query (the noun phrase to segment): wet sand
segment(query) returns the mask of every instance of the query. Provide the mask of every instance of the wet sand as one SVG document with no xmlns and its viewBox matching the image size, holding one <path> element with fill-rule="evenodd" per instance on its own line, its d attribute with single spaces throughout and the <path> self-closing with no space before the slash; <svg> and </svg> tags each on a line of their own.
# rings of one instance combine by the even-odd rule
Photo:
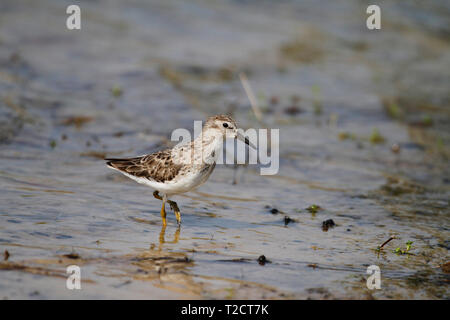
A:
<svg viewBox="0 0 450 320">
<path fill-rule="evenodd" d="M 56 299 L 120 299 L 259 299 L 449 299 L 449 209 L 450 75 L 449 6 L 440 1 L 404 5 L 383 1 L 382 31 L 371 32 L 365 28 L 365 7 L 357 1 L 321 4 L 315 2 L 195 1 L 184 3 L 173 1 L 134 1 L 128 4 L 105 1 L 81 2 L 82 30 L 70 31 L 65 28 L 66 3 L 43 1 L 2 1 L 0 5 L 0 246 L 0 299 Z M 218 166 L 207 183 L 194 192 L 175 197 L 182 211 L 183 226 L 178 231 L 174 215 L 169 211 L 167 228 L 161 227 L 160 202 L 152 197 L 152 191 L 105 167 L 103 157 L 125 157 L 149 153 L 175 144 L 169 140 L 173 128 L 193 129 L 193 122 L 217 113 L 231 113 L 243 128 L 280 128 L 280 172 L 274 176 L 260 176 L 258 166 Z M 263 112 L 263 121 L 256 120 L 237 74 L 245 71 Z M 82 290 L 66 290 L 66 266 L 78 264 L 82 271 Z M 368 265 L 380 266 L 382 290 L 368 290 L 366 284 Z M 407 241 L 414 242 L 407 254 L 395 253 L 395 249 L 405 250 Z M 376 249 L 392 235 L 396 237 L 381 250 Z M 323 229 L 323 222 L 331 218 L 336 225 Z M 257 262 L 263 254 L 268 262 Z"/>
</svg>

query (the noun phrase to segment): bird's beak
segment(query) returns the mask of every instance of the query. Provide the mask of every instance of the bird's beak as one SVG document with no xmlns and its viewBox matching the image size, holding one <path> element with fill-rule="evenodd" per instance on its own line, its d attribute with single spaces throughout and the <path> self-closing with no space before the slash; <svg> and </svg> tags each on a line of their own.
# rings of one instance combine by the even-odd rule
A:
<svg viewBox="0 0 450 320">
<path fill-rule="evenodd" d="M 248 145 L 254 149 L 256 150 L 257 148 L 250 142 L 248 138 L 243 136 L 238 130 L 236 133 L 236 138 L 241 141 Z"/>
</svg>

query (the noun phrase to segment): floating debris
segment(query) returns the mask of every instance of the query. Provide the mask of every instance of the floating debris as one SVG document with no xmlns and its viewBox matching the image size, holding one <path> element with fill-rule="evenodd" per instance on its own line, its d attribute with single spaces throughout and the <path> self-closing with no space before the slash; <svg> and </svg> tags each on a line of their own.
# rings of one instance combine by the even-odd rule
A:
<svg viewBox="0 0 450 320">
<path fill-rule="evenodd" d="M 49 146 L 53 149 L 55 148 L 57 144 L 56 140 L 52 140 L 49 142 Z"/>
<path fill-rule="evenodd" d="M 382 244 L 378 247 L 377 246 L 377 251 L 378 251 L 382 250 L 384 246 L 394 239 L 395 239 L 395 236 L 390 236 L 389 239 L 388 239 Z"/>
<path fill-rule="evenodd" d="M 270 209 L 269 211 L 270 213 L 276 215 L 274 214 L 278 214 L 282 212 L 280 211 L 276 208 L 272 208 L 271 206 L 267 205 L 265 207 L 266 209 Z"/>
<path fill-rule="evenodd" d="M 286 227 L 289 223 L 293 222 L 297 222 L 295 220 L 287 216 L 284 217 L 284 223 Z"/>
<path fill-rule="evenodd" d="M 79 259 L 80 257 L 78 253 L 73 252 L 68 254 L 62 255 L 65 257 L 71 259 Z"/>
<path fill-rule="evenodd" d="M 269 263 L 272 261 L 267 260 L 265 256 L 266 255 L 261 255 L 257 260 L 259 264 L 263 266 L 264 265 L 267 263 Z"/>
<path fill-rule="evenodd" d="M 324 231 L 328 231 L 328 229 L 333 227 L 335 226 L 335 222 L 331 219 L 329 219 L 322 222 L 322 230 Z"/>
</svg>

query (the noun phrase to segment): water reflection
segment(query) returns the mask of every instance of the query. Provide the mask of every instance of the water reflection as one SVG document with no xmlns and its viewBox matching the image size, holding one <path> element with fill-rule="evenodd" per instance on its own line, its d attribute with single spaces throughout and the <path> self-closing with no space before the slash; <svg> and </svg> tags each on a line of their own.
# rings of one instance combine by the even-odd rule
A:
<svg viewBox="0 0 450 320">
<path fill-rule="evenodd" d="M 159 250 L 160 252 L 163 248 L 163 245 L 164 243 L 177 244 L 179 240 L 180 232 L 181 228 L 182 227 L 178 226 L 175 232 L 174 237 L 172 241 L 166 242 L 165 237 L 166 225 L 162 225 L 162 227 L 159 236 Z"/>
</svg>

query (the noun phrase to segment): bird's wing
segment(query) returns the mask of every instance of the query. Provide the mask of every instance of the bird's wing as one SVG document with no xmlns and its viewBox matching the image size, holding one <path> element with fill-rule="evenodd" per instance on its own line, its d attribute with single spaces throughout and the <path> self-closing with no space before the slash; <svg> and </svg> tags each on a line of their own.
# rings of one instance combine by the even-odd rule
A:
<svg viewBox="0 0 450 320">
<path fill-rule="evenodd" d="M 145 178 L 158 182 L 165 182 L 173 180 L 177 175 L 184 165 L 174 163 L 171 154 L 171 149 L 160 151 L 155 153 L 139 157 L 122 159 L 104 159 L 107 161 L 107 165 L 112 168 L 133 176 Z"/>
</svg>

